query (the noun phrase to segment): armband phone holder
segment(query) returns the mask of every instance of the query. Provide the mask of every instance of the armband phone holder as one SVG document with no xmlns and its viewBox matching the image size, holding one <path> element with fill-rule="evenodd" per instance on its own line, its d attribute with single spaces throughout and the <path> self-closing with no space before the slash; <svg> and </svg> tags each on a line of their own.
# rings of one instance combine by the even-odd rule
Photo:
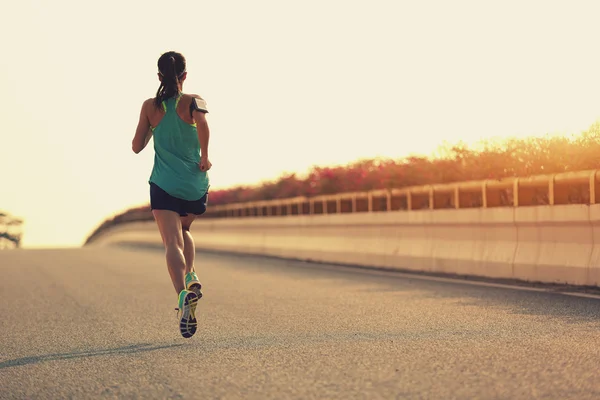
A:
<svg viewBox="0 0 600 400">
<path fill-rule="evenodd" d="M 190 112 L 197 111 L 205 113 L 209 113 L 208 112 L 205 99 L 196 98 L 193 98 L 191 103 L 190 106 Z"/>
</svg>

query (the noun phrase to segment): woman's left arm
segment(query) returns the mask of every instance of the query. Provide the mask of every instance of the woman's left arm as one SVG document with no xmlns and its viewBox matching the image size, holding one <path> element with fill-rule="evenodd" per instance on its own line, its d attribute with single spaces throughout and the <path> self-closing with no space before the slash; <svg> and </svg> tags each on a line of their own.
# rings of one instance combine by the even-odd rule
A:
<svg viewBox="0 0 600 400">
<path fill-rule="evenodd" d="M 149 141 L 152 135 L 152 130 L 150 129 L 150 125 L 146 110 L 151 99 L 144 101 L 141 109 L 140 114 L 138 125 L 136 130 L 135 135 L 132 141 L 132 148 L 133 152 L 137 154 L 145 148 Z"/>
</svg>

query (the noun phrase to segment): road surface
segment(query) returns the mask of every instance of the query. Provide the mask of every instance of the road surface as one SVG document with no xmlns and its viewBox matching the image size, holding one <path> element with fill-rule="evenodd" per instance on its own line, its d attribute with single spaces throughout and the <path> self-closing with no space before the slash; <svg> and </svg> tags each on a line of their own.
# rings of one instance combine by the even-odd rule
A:
<svg viewBox="0 0 600 400">
<path fill-rule="evenodd" d="M 353 269 L 254 257 L 199 254 L 197 263 L 205 294 L 199 305 L 199 332 L 190 340 L 179 336 L 176 315 L 176 298 L 160 250 L 108 247 L 89 247 L 78 249 L 0 251 L 0 398 L 7 399 L 106 398 L 291 399 L 600 399 L 600 300 L 549 293 L 437 281 L 391 273 L 366 272 Z"/>
</svg>

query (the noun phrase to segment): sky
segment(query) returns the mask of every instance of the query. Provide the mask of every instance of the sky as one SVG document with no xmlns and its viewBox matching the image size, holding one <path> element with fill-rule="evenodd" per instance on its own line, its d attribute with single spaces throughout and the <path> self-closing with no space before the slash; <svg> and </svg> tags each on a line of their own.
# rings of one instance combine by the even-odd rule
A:
<svg viewBox="0 0 600 400">
<path fill-rule="evenodd" d="M 154 96 L 158 87 L 156 60 L 162 53 L 173 49 L 186 56 L 188 73 L 183 92 L 200 94 L 208 102 L 210 131 L 211 187 L 217 189 L 274 179 L 286 172 L 306 173 L 313 165 L 339 165 L 363 158 L 386 157 L 400 158 L 412 154 L 432 154 L 442 143 L 473 142 L 492 137 L 515 137 L 580 133 L 600 119 L 600 58 L 598 51 L 600 1 L 405 1 L 401 0 L 207 1 L 121 1 L 22 0 L 1 2 L 0 102 L 0 209 L 25 219 L 23 248 L 80 246 L 97 225 L 111 215 L 149 201 L 148 179 L 154 158 L 151 144 L 137 156 L 130 148 L 143 100 Z"/>
</svg>

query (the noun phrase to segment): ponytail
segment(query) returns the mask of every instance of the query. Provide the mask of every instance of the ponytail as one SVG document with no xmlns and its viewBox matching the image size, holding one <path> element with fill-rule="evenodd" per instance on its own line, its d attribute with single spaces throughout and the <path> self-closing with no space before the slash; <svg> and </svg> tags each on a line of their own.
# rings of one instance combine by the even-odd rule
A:
<svg viewBox="0 0 600 400">
<path fill-rule="evenodd" d="M 186 71 L 185 70 L 185 59 L 181 54 L 174 52 L 169 52 L 162 54 L 158 61 L 158 65 L 159 73 L 162 78 L 161 83 L 157 91 L 154 103 L 157 108 L 161 107 L 162 102 L 170 98 L 175 97 L 180 93 L 179 85 L 180 79 Z"/>
</svg>

